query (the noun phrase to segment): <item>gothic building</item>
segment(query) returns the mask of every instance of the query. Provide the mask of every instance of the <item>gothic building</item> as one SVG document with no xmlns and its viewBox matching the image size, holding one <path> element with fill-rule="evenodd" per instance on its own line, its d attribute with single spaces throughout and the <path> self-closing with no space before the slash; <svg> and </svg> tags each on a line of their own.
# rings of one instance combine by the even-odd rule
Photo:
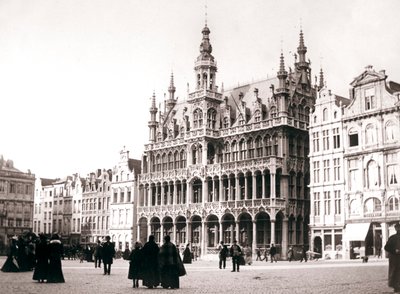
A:
<svg viewBox="0 0 400 294">
<path fill-rule="evenodd" d="M 254 248 L 266 248 L 272 243 L 277 244 L 282 256 L 285 257 L 288 246 L 308 243 L 309 205 L 309 164 L 307 157 L 309 150 L 308 131 L 309 113 L 315 102 L 317 87 L 312 85 L 310 63 L 306 58 L 306 48 L 302 31 L 293 70 L 286 70 L 282 53 L 279 62 L 279 70 L 276 77 L 226 90 L 217 88 L 217 64 L 212 52 L 209 28 L 205 25 L 199 55 L 194 63 L 195 87 L 181 102 L 176 98 L 173 75 L 168 89 L 169 95 L 164 104 L 164 109 L 157 109 L 155 93 L 150 108 L 149 137 L 142 159 L 142 174 L 138 177 L 139 201 L 137 211 L 138 236 L 143 243 L 149 234 L 154 234 L 159 243 L 163 235 L 170 234 L 173 241 L 178 244 L 190 243 L 200 248 L 202 253 L 211 252 L 220 240 L 230 243 L 236 238 L 242 245 L 247 244 Z"/>
</svg>

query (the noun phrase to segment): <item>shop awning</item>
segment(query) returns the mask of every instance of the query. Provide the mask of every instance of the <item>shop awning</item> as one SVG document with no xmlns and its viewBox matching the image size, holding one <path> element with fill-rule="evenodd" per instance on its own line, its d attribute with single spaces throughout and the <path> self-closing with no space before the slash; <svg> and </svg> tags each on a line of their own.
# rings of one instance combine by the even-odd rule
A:
<svg viewBox="0 0 400 294">
<path fill-rule="evenodd" d="M 349 241 L 365 241 L 366 236 L 368 232 L 370 225 L 370 223 L 355 223 L 351 224 L 347 224 L 345 229 L 346 239 Z"/>
</svg>

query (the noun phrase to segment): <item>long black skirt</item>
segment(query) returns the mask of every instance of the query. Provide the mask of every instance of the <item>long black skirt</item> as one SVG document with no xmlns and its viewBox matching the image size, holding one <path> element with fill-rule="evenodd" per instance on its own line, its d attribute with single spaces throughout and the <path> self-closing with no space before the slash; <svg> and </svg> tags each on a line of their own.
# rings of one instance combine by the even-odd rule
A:
<svg viewBox="0 0 400 294">
<path fill-rule="evenodd" d="M 164 265 L 161 270 L 161 285 L 163 288 L 167 288 L 178 289 L 179 287 L 179 274 L 177 265 Z"/>
<path fill-rule="evenodd" d="M 17 262 L 15 258 L 11 256 L 8 256 L 3 266 L 2 265 L 1 271 L 6 272 L 19 272 L 19 268 Z"/>
</svg>

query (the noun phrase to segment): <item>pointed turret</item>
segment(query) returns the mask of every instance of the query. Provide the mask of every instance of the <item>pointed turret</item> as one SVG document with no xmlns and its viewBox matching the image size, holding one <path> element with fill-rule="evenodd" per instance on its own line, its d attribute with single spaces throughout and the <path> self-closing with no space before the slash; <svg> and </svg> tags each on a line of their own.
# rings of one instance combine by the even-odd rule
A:
<svg viewBox="0 0 400 294">
<path fill-rule="evenodd" d="M 280 91 L 286 91 L 287 89 L 286 85 L 286 81 L 288 74 L 286 70 L 285 71 L 284 57 L 282 52 L 281 51 L 280 61 L 280 65 L 278 73 L 277 71 L 277 75 L 279 82 L 279 88 L 277 89 L 278 93 Z"/>
<path fill-rule="evenodd" d="M 321 89 L 325 86 L 324 75 L 322 68 L 320 70 L 319 85 L 319 89 Z"/>
<path fill-rule="evenodd" d="M 212 55 L 212 48 L 209 37 L 210 31 L 206 24 L 202 31 L 203 36 L 202 41 L 200 45 L 200 54 L 197 58 L 195 63 L 196 81 L 197 81 L 196 86 L 196 91 L 201 89 L 206 90 L 216 91 L 216 78 L 217 66 L 213 56 Z"/>
<path fill-rule="evenodd" d="M 149 130 L 149 141 L 151 142 L 155 142 L 156 138 L 156 130 L 157 124 L 156 117 L 158 109 L 157 110 L 156 103 L 156 99 L 155 92 L 153 92 L 153 95 L 151 99 L 150 115 L 151 115 L 150 121 L 148 122 Z"/>
<path fill-rule="evenodd" d="M 300 30 L 300 37 L 299 46 L 297 50 L 299 56 L 299 60 L 300 61 L 296 62 L 296 66 L 299 71 L 301 75 L 300 83 L 304 86 L 310 85 L 310 81 L 309 74 L 310 73 L 309 69 L 309 62 L 306 62 L 306 56 L 307 48 L 304 43 L 304 35 L 302 30 Z"/>
<path fill-rule="evenodd" d="M 168 89 L 169 94 L 169 98 L 166 102 L 166 113 L 167 113 L 175 106 L 176 102 L 175 97 L 174 98 L 176 87 L 175 89 L 174 82 L 174 78 L 173 73 L 171 73 L 170 84 L 170 85 Z"/>
</svg>

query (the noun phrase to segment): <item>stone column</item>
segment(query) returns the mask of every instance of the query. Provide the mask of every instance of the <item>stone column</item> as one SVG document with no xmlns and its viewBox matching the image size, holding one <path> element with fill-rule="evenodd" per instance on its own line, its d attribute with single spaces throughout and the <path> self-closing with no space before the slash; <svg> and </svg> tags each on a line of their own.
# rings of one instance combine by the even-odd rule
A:
<svg viewBox="0 0 400 294">
<path fill-rule="evenodd" d="M 174 220 L 173 225 L 173 231 L 171 241 L 172 242 L 175 244 L 176 244 L 176 224 Z"/>
<path fill-rule="evenodd" d="M 275 171 L 270 173 L 270 191 L 271 199 L 275 199 L 276 197 L 275 187 L 276 183 L 276 175 Z"/>
<path fill-rule="evenodd" d="M 286 259 L 287 258 L 288 242 L 288 219 L 286 218 L 283 219 L 282 230 L 282 236 L 281 253 L 281 257 L 282 259 Z"/>
<path fill-rule="evenodd" d="M 140 233 L 141 233 L 140 229 L 140 225 L 141 224 L 137 223 L 137 238 L 136 239 L 140 241 L 141 241 L 140 238 Z"/>
<path fill-rule="evenodd" d="M 161 183 L 161 204 L 163 207 L 164 203 L 165 191 L 165 187 L 163 183 Z"/>
<path fill-rule="evenodd" d="M 239 233 L 240 235 L 239 226 L 239 221 L 237 221 L 235 222 L 236 226 L 236 237 L 235 237 L 238 242 L 238 244 L 240 244 L 239 239 Z"/>
<path fill-rule="evenodd" d="M 186 223 L 186 242 L 185 242 L 186 244 L 191 243 L 191 222 L 187 220 Z"/>
<path fill-rule="evenodd" d="M 216 200 L 216 194 L 215 183 L 215 179 L 212 179 L 212 197 L 211 202 L 217 201 Z"/>
<path fill-rule="evenodd" d="M 265 175 L 263 171 L 262 173 L 262 197 L 261 197 L 262 199 L 266 198 L 266 188 Z"/>
<path fill-rule="evenodd" d="M 173 203 L 171 204 L 176 205 L 177 203 L 177 185 L 176 181 L 174 181 L 173 186 Z"/>
<path fill-rule="evenodd" d="M 220 178 L 219 183 L 219 201 L 224 201 L 223 196 L 223 182 L 222 178 Z"/>
<path fill-rule="evenodd" d="M 202 220 L 201 223 L 201 246 L 200 244 L 201 248 L 201 256 L 205 255 L 206 253 L 206 245 L 205 238 L 206 240 L 205 224 L 205 220 Z"/>
<path fill-rule="evenodd" d="M 257 185 L 256 181 L 257 183 L 256 179 L 256 175 L 254 174 L 253 173 L 252 180 L 252 198 L 253 200 L 256 199 L 257 186 L 256 183 Z"/>
<path fill-rule="evenodd" d="M 234 222 L 231 226 L 231 238 L 230 242 L 232 245 L 234 238 L 235 240 L 234 231 L 235 223 Z"/>
<path fill-rule="evenodd" d="M 219 241 L 224 241 L 223 234 L 223 225 L 222 221 L 219 221 Z"/>
<path fill-rule="evenodd" d="M 275 241 L 275 220 L 271 220 L 271 244 L 276 244 Z"/>
<path fill-rule="evenodd" d="M 149 221 L 148 225 L 147 236 L 147 240 L 145 241 L 148 241 L 149 236 L 152 234 L 151 229 L 151 225 Z"/>
<path fill-rule="evenodd" d="M 248 178 L 245 173 L 244 177 L 245 181 L 245 193 L 244 198 L 245 200 L 248 199 Z"/>
<path fill-rule="evenodd" d="M 207 178 L 205 178 L 202 184 L 202 203 L 203 207 L 205 202 L 206 202 L 206 198 L 208 197 L 208 185 Z M 208 199 L 207 200 L 208 202 Z"/>
<path fill-rule="evenodd" d="M 164 232 L 164 227 L 162 222 L 160 225 L 160 240 L 159 240 L 161 245 L 161 243 L 162 243 L 164 235 L 165 235 Z"/>
<path fill-rule="evenodd" d="M 257 235 L 256 220 L 252 220 L 252 253 L 255 254 L 256 254 L 257 244 Z"/>
<path fill-rule="evenodd" d="M 191 204 L 192 200 L 191 202 L 192 198 L 191 200 L 192 192 L 192 188 L 191 184 L 187 181 L 186 183 L 187 185 L 186 194 L 187 194 L 186 196 L 187 204 Z"/>
<path fill-rule="evenodd" d="M 235 197 L 236 201 L 239 200 L 240 200 L 240 190 L 239 177 L 236 173 L 236 175 L 235 179 L 236 193 Z"/>
</svg>

